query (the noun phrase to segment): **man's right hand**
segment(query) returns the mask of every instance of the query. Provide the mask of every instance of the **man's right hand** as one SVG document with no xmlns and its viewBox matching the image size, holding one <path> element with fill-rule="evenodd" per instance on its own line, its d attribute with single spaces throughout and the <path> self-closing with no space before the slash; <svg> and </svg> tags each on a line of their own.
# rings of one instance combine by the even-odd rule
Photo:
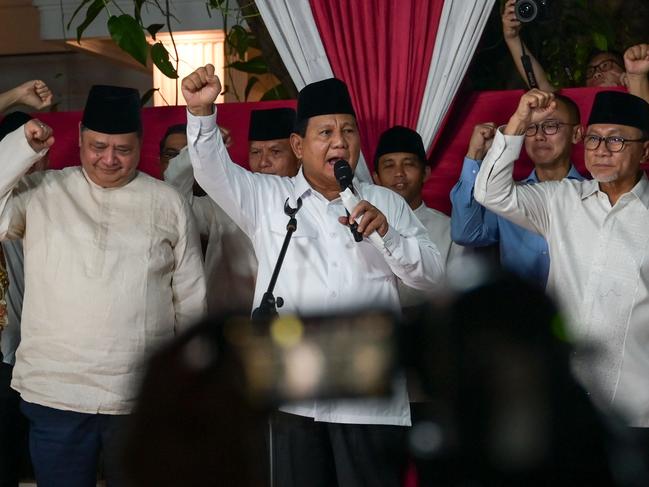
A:
<svg viewBox="0 0 649 487">
<path fill-rule="evenodd" d="M 556 101 L 553 93 L 544 91 L 537 89 L 532 89 L 525 93 L 521 98 L 518 106 L 508 123 L 503 132 L 506 135 L 523 135 L 528 127 L 532 124 L 539 122 L 556 109 Z"/>
<path fill-rule="evenodd" d="M 51 147 L 54 142 L 53 131 L 50 127 L 36 119 L 31 119 L 24 126 L 24 131 L 26 139 L 31 148 L 36 152 L 40 152 L 42 150 Z"/>
<path fill-rule="evenodd" d="M 46 108 L 52 105 L 53 95 L 46 83 L 40 80 L 30 80 L 16 87 L 17 104 L 22 104 L 38 110 Z"/>
<path fill-rule="evenodd" d="M 199 68 L 182 80 L 181 86 L 183 95 L 187 103 L 188 110 L 194 115 L 201 116 L 213 114 L 213 105 L 221 91 L 221 82 L 215 74 L 215 69 L 213 65 L 208 64 L 204 67 Z"/>
<path fill-rule="evenodd" d="M 506 41 L 517 39 L 519 37 L 522 24 L 517 18 L 515 12 L 515 4 L 516 0 L 508 0 L 505 6 L 501 17 L 503 30 L 503 35 Z"/>
<path fill-rule="evenodd" d="M 475 125 L 469 144 L 468 152 L 466 156 L 467 158 L 479 161 L 483 160 L 491 145 L 497 128 L 495 123 L 491 122 Z"/>
</svg>

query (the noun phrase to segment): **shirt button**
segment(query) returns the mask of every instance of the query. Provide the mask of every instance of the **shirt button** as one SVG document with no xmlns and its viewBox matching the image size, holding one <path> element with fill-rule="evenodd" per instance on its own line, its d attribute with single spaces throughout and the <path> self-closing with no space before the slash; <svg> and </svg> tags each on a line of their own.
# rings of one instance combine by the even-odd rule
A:
<svg viewBox="0 0 649 487">
<path fill-rule="evenodd" d="M 337 262 L 332 262 L 332 264 L 331 264 L 333 268 L 337 268 L 338 266 Z"/>
<path fill-rule="evenodd" d="M 334 291 L 333 290 L 330 294 L 330 296 L 334 298 L 337 297 L 337 293 Z"/>
<path fill-rule="evenodd" d="M 335 238 L 336 237 L 336 233 L 334 232 L 332 232 L 329 234 L 331 238 Z"/>
</svg>

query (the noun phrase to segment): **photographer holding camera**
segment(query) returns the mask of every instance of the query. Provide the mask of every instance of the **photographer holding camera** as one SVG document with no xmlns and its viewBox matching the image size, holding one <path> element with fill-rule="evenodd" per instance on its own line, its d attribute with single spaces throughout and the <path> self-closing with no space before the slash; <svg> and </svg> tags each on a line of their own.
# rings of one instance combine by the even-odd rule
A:
<svg viewBox="0 0 649 487">
<path fill-rule="evenodd" d="M 590 58 L 585 69 L 586 78 L 585 87 L 610 87 L 623 86 L 627 88 L 630 93 L 649 101 L 649 44 L 638 44 L 627 49 L 623 56 L 618 53 L 610 51 L 596 51 Z M 520 32 L 523 24 L 548 16 L 549 1 L 545 0 L 507 0 L 502 15 L 503 34 L 505 42 L 511 54 L 517 70 L 530 88 L 537 88 L 543 91 L 555 91 L 556 89 L 549 81 L 544 69 L 539 62 L 529 50 L 520 36 Z M 525 54 L 529 60 L 529 65 L 525 67 L 523 60 Z M 536 86 L 531 86 L 530 78 L 536 81 Z"/>
</svg>

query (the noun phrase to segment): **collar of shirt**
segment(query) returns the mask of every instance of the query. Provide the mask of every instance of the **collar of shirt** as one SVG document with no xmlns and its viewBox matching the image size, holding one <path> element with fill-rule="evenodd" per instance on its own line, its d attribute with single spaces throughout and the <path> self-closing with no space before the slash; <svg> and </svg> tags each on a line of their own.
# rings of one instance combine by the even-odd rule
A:
<svg viewBox="0 0 649 487">
<path fill-rule="evenodd" d="M 297 174 L 294 178 L 293 200 L 288 202 L 294 209 L 297 205 L 297 200 L 302 197 L 308 192 L 312 191 L 312 188 L 306 179 L 303 173 L 303 169 L 301 166 Z"/>
<path fill-rule="evenodd" d="M 649 180 L 647 177 L 646 173 L 643 172 L 641 177 L 637 184 L 632 189 L 630 193 L 634 195 L 648 210 L 649 208 Z M 596 180 L 587 180 L 583 182 L 581 198 L 583 200 L 591 196 L 595 193 L 600 191 L 599 184 Z"/>
<path fill-rule="evenodd" d="M 580 180 L 578 181 L 584 180 L 584 177 L 580 174 L 572 163 L 571 163 L 569 171 L 565 177 L 565 178 L 569 179 Z M 526 184 L 533 183 L 538 183 L 539 180 L 534 169 L 532 171 L 528 177 L 522 181 Z"/>
</svg>

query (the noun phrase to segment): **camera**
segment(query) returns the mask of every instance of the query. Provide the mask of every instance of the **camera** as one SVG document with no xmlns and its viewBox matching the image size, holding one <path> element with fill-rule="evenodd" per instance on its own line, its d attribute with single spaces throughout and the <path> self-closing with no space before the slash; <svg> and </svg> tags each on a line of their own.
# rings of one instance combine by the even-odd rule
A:
<svg viewBox="0 0 649 487">
<path fill-rule="evenodd" d="M 515 13 L 517 18 L 520 22 L 527 23 L 537 20 L 541 21 L 550 19 L 550 7 L 553 0 L 517 0 L 515 4 Z"/>
</svg>

